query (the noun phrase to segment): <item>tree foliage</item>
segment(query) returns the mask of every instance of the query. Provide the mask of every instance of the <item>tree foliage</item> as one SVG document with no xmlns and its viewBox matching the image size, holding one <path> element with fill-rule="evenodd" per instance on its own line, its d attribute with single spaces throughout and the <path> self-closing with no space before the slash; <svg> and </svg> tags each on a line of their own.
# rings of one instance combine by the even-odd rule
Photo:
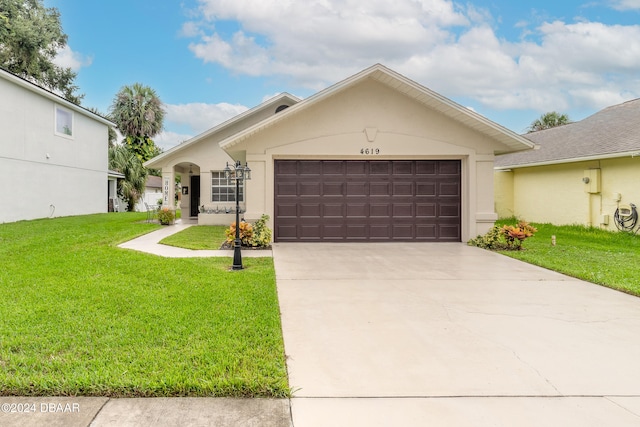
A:
<svg viewBox="0 0 640 427">
<path fill-rule="evenodd" d="M 112 105 L 110 118 L 116 125 L 125 138 L 124 144 L 137 155 L 140 160 L 145 161 L 160 153 L 151 138 L 160 133 L 163 127 L 165 113 L 162 102 L 155 91 L 149 87 L 136 83 L 130 86 L 123 86 L 116 95 Z"/>
<path fill-rule="evenodd" d="M 548 129 L 559 126 L 565 125 L 571 123 L 570 117 L 566 114 L 562 114 L 552 111 L 541 115 L 540 117 L 532 122 L 528 129 L 528 132 L 533 132 Z"/>
<path fill-rule="evenodd" d="M 53 60 L 60 49 L 66 46 L 67 38 L 61 27 L 59 11 L 55 8 L 48 8 L 44 7 L 42 0 L 0 0 L 0 66 L 10 72 L 60 94 L 69 101 L 79 104 L 83 96 L 76 94 L 78 87 L 73 83 L 77 74 L 69 68 L 61 67 L 54 64 Z"/>
<path fill-rule="evenodd" d="M 125 178 L 118 181 L 118 195 L 127 202 L 129 212 L 133 211 L 137 202 L 143 195 L 145 188 L 147 172 L 143 165 L 141 160 L 126 145 L 118 144 L 109 148 L 109 167 L 110 169 L 124 174 Z"/>
</svg>

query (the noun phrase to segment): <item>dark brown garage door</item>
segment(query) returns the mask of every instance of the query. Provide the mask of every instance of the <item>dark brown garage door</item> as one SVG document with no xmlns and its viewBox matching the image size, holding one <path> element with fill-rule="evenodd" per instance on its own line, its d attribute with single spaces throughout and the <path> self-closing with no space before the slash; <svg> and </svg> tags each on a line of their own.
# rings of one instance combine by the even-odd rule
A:
<svg viewBox="0 0 640 427">
<path fill-rule="evenodd" d="M 275 242 L 294 241 L 461 241 L 461 197 L 460 160 L 425 161 L 421 160 L 398 161 L 275 160 Z"/>
</svg>

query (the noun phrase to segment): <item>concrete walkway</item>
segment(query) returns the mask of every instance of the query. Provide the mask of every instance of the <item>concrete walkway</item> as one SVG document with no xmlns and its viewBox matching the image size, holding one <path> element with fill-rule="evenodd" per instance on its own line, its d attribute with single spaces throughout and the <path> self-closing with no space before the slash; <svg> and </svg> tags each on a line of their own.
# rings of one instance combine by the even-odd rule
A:
<svg viewBox="0 0 640 427">
<path fill-rule="evenodd" d="M 640 426 L 640 302 L 638 298 L 558 274 L 490 252 L 460 244 L 355 244 L 275 244 L 274 255 L 290 384 L 295 391 L 292 406 L 294 427 L 340 426 Z"/>
<path fill-rule="evenodd" d="M 160 241 L 169 236 L 184 230 L 192 226 L 194 224 L 184 223 L 178 220 L 176 224 L 164 227 L 160 229 L 119 245 L 119 247 L 148 253 L 164 257 L 176 258 L 199 257 L 233 257 L 233 250 L 192 250 L 159 244 Z M 270 250 L 242 250 L 242 257 L 272 257 L 272 251 Z"/>
<path fill-rule="evenodd" d="M 0 426 L 130 427 L 149 426 L 242 426 L 305 427 L 328 426 L 481 426 L 640 426 L 640 299 L 462 244 L 388 244 L 275 244 L 273 251 L 290 383 L 295 392 L 292 399 L 163 398 L 118 399 L 77 397 L 0 397 Z M 185 228 L 176 224 L 120 246 L 164 256 L 231 256 L 230 251 L 177 251 L 156 241 Z"/>
</svg>

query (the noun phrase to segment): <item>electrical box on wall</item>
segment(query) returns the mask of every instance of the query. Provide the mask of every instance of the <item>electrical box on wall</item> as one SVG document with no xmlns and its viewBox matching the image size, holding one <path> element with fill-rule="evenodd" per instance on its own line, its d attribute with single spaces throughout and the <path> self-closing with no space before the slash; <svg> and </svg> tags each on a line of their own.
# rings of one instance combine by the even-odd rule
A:
<svg viewBox="0 0 640 427">
<path fill-rule="evenodd" d="M 584 171 L 583 177 L 583 181 L 585 184 L 585 191 L 588 193 L 600 193 L 601 189 L 600 188 L 600 169 L 589 169 Z"/>
</svg>

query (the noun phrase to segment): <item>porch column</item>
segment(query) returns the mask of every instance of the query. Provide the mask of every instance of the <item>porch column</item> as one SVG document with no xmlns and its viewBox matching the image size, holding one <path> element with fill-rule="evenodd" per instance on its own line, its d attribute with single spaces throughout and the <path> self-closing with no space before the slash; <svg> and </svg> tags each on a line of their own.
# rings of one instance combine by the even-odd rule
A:
<svg viewBox="0 0 640 427">
<path fill-rule="evenodd" d="M 162 176 L 162 185 L 163 199 L 162 207 L 167 207 L 172 210 L 175 210 L 175 173 L 172 167 L 169 171 L 163 169 Z"/>
</svg>

